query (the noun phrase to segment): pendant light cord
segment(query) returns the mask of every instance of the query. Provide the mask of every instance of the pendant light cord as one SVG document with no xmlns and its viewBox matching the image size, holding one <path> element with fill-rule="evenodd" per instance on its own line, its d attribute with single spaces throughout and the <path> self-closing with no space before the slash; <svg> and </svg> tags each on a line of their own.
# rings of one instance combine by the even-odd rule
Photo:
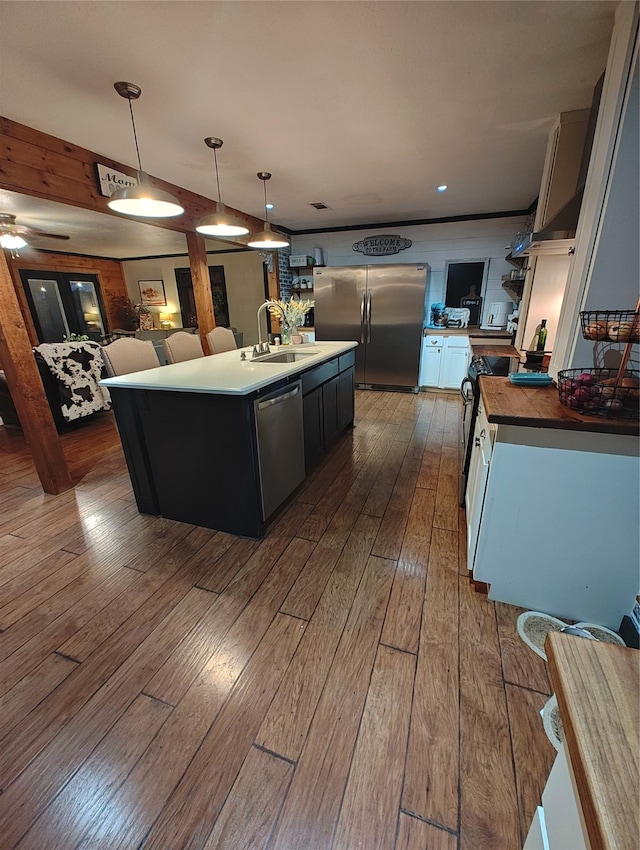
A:
<svg viewBox="0 0 640 850">
<path fill-rule="evenodd" d="M 217 190 L 218 200 L 218 204 L 221 204 L 221 196 L 220 189 L 219 176 L 217 158 L 217 151 L 215 147 L 213 149 L 216 176 Z"/>
<path fill-rule="evenodd" d="M 266 180 L 263 181 L 264 195 L 265 217 L 265 221 L 269 224 L 269 220 L 267 204 L 267 199 Z"/>
<path fill-rule="evenodd" d="M 142 172 L 141 160 L 140 155 L 135 124 L 133 112 L 132 103 L 131 97 L 127 97 L 130 109 L 131 118 L 133 130 L 135 146 L 138 160 L 139 167 L 139 171 Z"/>
</svg>

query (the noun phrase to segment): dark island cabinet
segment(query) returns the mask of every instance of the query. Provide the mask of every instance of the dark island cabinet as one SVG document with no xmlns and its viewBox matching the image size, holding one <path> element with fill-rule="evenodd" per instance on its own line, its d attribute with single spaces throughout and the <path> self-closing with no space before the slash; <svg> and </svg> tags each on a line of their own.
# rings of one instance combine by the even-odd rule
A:
<svg viewBox="0 0 640 850">
<path fill-rule="evenodd" d="M 305 464 L 307 469 L 317 463 L 322 457 L 324 453 L 323 401 L 322 385 L 303 397 L 304 446 L 305 450 Z"/>
<path fill-rule="evenodd" d="M 354 373 L 355 353 L 351 351 L 303 374 L 303 401 L 305 460 L 307 468 L 317 463 L 336 440 L 341 432 L 353 424 L 354 414 L 354 399 L 355 377 Z"/>
</svg>

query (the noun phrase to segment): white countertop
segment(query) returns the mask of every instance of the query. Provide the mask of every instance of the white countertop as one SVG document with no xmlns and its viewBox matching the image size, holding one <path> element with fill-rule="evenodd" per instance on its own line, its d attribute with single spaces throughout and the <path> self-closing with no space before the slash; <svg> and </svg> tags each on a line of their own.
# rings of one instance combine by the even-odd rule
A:
<svg viewBox="0 0 640 850">
<path fill-rule="evenodd" d="M 232 351 L 106 379 L 100 382 L 105 388 L 114 387 L 153 390 L 165 390 L 187 392 L 214 393 L 226 395 L 244 395 L 262 388 L 285 377 L 293 375 L 355 348 L 359 344 L 355 341 L 339 342 L 328 342 L 284 346 L 277 348 L 272 346 L 270 353 L 294 351 L 304 355 L 300 360 L 289 363 L 257 362 L 251 360 L 252 346 Z M 246 353 L 246 361 L 241 360 L 241 351 Z"/>
</svg>

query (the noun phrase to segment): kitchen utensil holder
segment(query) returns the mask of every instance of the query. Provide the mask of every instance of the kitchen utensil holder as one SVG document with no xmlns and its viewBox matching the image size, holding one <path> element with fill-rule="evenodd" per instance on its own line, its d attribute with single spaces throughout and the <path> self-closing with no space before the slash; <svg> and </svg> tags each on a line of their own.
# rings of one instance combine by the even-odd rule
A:
<svg viewBox="0 0 640 850">
<path fill-rule="evenodd" d="M 639 410 L 640 388 L 639 374 L 637 370 L 627 370 L 620 379 L 618 369 L 596 368 L 574 368 L 557 372 L 557 382 L 560 403 L 583 414 L 613 418 L 630 419 L 637 418 Z M 596 380 L 592 383 L 578 381 L 578 377 L 586 374 L 590 375 Z M 619 382 L 624 378 L 635 382 L 636 386 L 624 386 Z M 614 383 L 602 385 L 602 381 L 613 381 Z"/>
</svg>

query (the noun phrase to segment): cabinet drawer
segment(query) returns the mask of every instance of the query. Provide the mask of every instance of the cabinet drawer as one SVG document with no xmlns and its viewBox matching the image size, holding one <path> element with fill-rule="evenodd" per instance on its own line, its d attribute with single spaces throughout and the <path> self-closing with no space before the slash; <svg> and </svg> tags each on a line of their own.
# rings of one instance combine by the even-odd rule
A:
<svg viewBox="0 0 640 850">
<path fill-rule="evenodd" d="M 446 345 L 448 349 L 456 348 L 460 348 L 467 349 L 469 346 L 469 337 L 463 335 L 459 336 L 458 335 L 454 336 L 448 336 L 446 339 Z"/>
<path fill-rule="evenodd" d="M 339 373 L 344 371 L 351 366 L 355 365 L 355 350 L 351 350 L 351 351 L 339 356 Z"/>
<path fill-rule="evenodd" d="M 444 339 L 445 339 L 443 335 L 425 335 L 423 343 L 424 347 L 428 348 L 435 347 L 442 347 L 444 344 Z"/>
<path fill-rule="evenodd" d="M 324 363 L 302 374 L 302 385 L 303 395 L 305 395 L 314 389 L 337 375 L 339 370 L 338 361 L 338 357 Z"/>
</svg>

